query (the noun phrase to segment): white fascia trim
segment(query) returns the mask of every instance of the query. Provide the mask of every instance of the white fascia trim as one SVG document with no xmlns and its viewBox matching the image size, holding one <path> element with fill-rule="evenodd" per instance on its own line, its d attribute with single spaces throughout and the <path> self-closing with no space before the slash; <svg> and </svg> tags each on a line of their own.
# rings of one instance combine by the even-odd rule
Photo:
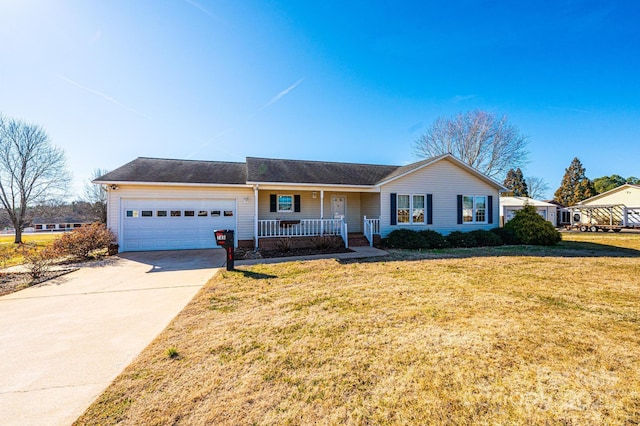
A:
<svg viewBox="0 0 640 426">
<path fill-rule="evenodd" d="M 319 184 L 297 183 L 269 182 L 252 182 L 248 181 L 247 184 L 252 185 L 259 185 L 260 189 L 273 189 L 277 188 L 300 187 L 306 187 L 310 189 L 308 190 L 313 190 L 313 188 L 334 188 L 339 191 L 343 191 L 348 190 L 351 188 L 357 190 L 370 189 L 373 193 L 376 189 L 378 185 L 351 185 L 329 184 Z"/>
<path fill-rule="evenodd" d="M 125 181 L 96 181 L 91 182 L 97 184 L 113 185 L 134 186 L 160 186 L 183 187 L 219 187 L 242 188 L 252 188 L 252 186 L 247 184 L 226 184 L 204 183 L 187 183 L 165 182 L 143 182 L 135 181 L 137 182 Z"/>
</svg>

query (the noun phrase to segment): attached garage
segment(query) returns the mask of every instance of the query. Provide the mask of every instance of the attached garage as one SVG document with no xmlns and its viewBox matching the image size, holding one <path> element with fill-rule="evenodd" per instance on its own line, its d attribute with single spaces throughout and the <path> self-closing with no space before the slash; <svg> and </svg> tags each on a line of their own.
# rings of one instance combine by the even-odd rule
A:
<svg viewBox="0 0 640 426">
<path fill-rule="evenodd" d="M 121 221 L 122 251 L 137 251 L 216 248 L 214 229 L 236 229 L 236 200 L 230 199 L 121 199 Z"/>
</svg>

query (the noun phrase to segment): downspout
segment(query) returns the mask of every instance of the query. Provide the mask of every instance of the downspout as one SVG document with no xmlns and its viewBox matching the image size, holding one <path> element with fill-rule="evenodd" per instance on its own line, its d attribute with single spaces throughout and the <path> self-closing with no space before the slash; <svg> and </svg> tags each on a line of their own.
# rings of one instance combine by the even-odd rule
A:
<svg viewBox="0 0 640 426">
<path fill-rule="evenodd" d="M 255 243 L 254 245 L 255 249 L 258 249 L 258 210 L 259 212 L 258 205 L 258 195 L 259 185 L 254 185 L 253 190 L 254 188 L 254 239 Z"/>
</svg>

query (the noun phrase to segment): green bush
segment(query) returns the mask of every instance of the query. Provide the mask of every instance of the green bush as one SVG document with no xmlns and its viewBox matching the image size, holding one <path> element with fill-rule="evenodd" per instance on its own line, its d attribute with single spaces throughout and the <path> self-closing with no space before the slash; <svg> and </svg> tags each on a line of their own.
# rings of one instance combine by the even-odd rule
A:
<svg viewBox="0 0 640 426">
<path fill-rule="evenodd" d="M 448 243 L 443 235 L 435 231 L 431 230 L 423 230 L 418 232 L 419 236 L 423 241 L 425 245 L 425 248 L 434 249 L 448 248 Z"/>
<path fill-rule="evenodd" d="M 504 244 L 502 238 L 496 234 L 490 231 L 484 230 L 475 230 L 468 233 L 473 236 L 477 242 L 477 246 L 482 247 L 500 246 Z"/>
<path fill-rule="evenodd" d="M 561 240 L 561 235 L 552 224 L 538 214 L 534 206 L 526 204 L 524 208 L 516 212 L 514 218 L 505 224 L 504 228 L 512 230 L 520 241 L 524 244 L 539 245 L 554 245 Z"/>
<path fill-rule="evenodd" d="M 425 248 L 423 238 L 416 231 L 407 229 L 397 229 L 388 234 L 381 242 L 384 248 L 409 249 L 418 249 Z"/>
<path fill-rule="evenodd" d="M 519 239 L 515 233 L 513 229 L 505 228 L 495 228 L 490 231 L 500 237 L 504 245 L 518 245 L 523 243 Z"/>
<path fill-rule="evenodd" d="M 111 231 L 107 229 L 105 225 L 100 223 L 94 223 L 89 225 L 83 226 L 65 234 L 60 238 L 54 241 L 53 247 L 59 252 L 68 255 L 81 259 L 86 259 L 91 257 L 94 252 L 108 248 L 109 244 L 115 241 L 115 237 Z"/>
<path fill-rule="evenodd" d="M 458 248 L 466 248 L 477 247 L 478 243 L 473 235 L 468 232 L 454 231 L 446 236 L 446 240 L 451 247 Z"/>
</svg>

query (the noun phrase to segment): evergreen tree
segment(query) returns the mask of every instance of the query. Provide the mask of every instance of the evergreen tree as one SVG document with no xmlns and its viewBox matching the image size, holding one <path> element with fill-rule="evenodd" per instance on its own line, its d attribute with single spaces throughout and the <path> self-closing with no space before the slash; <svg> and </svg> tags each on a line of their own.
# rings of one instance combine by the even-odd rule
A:
<svg viewBox="0 0 640 426">
<path fill-rule="evenodd" d="M 528 188 L 524 177 L 522 172 L 520 168 L 515 169 L 517 170 L 511 169 L 509 170 L 506 177 L 504 181 L 504 186 L 513 192 L 513 196 L 520 197 L 528 197 Z"/>
<path fill-rule="evenodd" d="M 566 206 L 572 206 L 583 200 L 596 195 L 595 189 L 592 181 L 586 177 L 586 171 L 577 157 L 573 159 L 570 165 L 566 170 L 560 186 L 556 191 L 554 195 L 554 200 Z"/>
</svg>

